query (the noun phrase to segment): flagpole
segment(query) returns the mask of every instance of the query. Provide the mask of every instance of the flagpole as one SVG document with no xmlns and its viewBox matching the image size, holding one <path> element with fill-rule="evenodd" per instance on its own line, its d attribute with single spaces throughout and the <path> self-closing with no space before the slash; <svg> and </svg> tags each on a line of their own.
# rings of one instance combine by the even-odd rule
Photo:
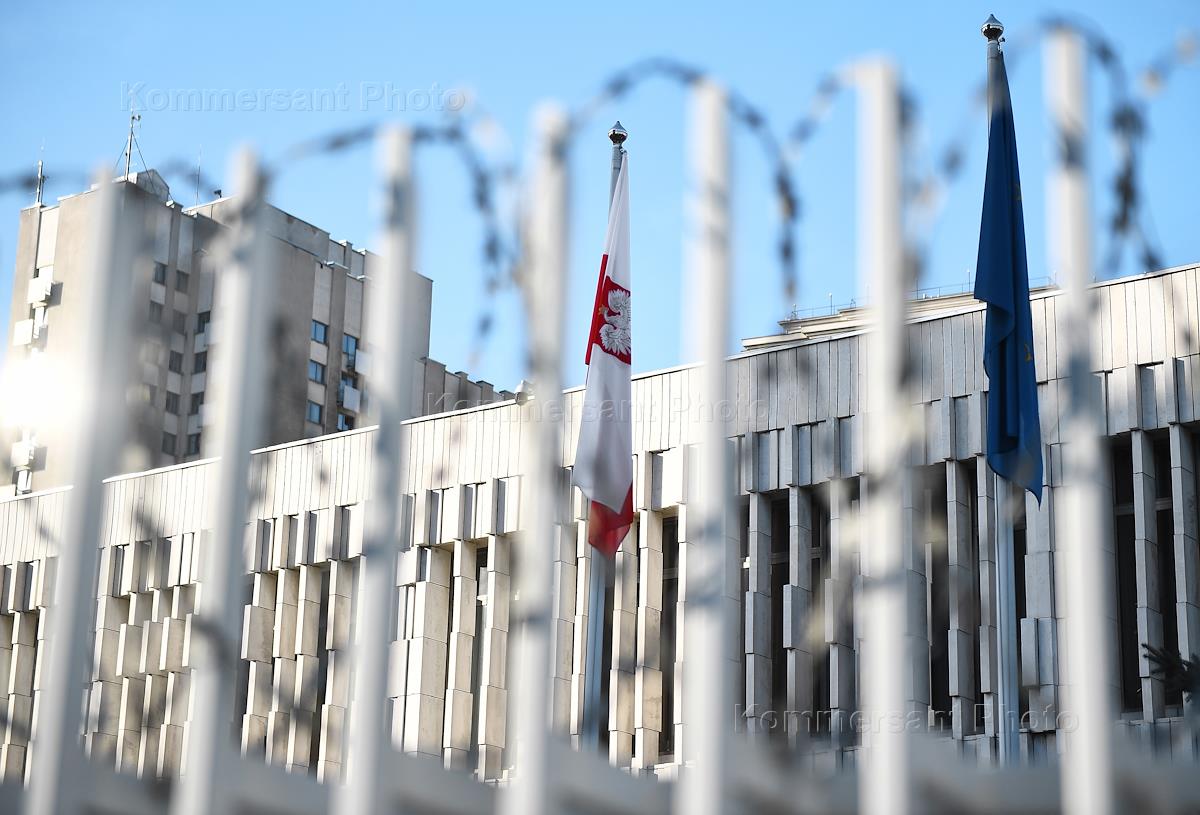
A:
<svg viewBox="0 0 1200 815">
<path fill-rule="evenodd" d="M 1000 760 L 1003 765 L 1010 766 L 1019 761 L 1019 690 L 1017 656 L 1017 625 L 1015 601 L 1015 553 L 1011 487 L 1006 479 L 993 472 L 995 483 L 994 509 L 995 513 L 996 547 L 995 589 L 997 600 L 998 713 L 1000 720 L 997 727 Z"/>
<path fill-rule="evenodd" d="M 603 701 L 602 696 L 603 673 L 606 668 L 604 641 L 607 584 L 612 565 L 611 560 L 594 548 L 590 554 L 588 614 L 586 656 L 584 674 L 585 679 L 582 732 L 581 743 L 586 748 L 599 751 Z M 609 133 L 609 138 L 612 143 L 612 161 L 610 181 L 610 208 L 623 161 L 624 150 L 623 144 L 629 135 L 618 120 Z"/>
<path fill-rule="evenodd" d="M 995 472 L 995 498 L 994 503 L 996 536 L 995 571 L 995 590 L 997 601 L 997 678 L 999 722 L 996 731 L 998 736 L 1000 761 L 1005 765 L 1015 764 L 1019 757 L 1019 688 L 1018 681 L 1015 589 L 1014 576 L 1015 572 L 1014 531 L 1011 492 L 1009 482 Z M 1001 58 L 999 45 L 1005 28 L 992 14 L 980 29 L 987 40 L 989 114 L 998 101 L 992 97 L 993 82 L 991 77 Z"/>
</svg>

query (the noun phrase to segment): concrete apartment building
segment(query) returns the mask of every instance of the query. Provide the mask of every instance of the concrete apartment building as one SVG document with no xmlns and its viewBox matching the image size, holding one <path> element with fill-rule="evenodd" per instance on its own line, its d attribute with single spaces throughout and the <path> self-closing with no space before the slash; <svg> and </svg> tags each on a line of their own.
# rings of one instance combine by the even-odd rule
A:
<svg viewBox="0 0 1200 815">
<path fill-rule="evenodd" d="M 236 215 L 236 202 L 229 197 L 188 208 L 170 199 L 170 188 L 154 170 L 148 170 L 115 180 L 129 189 L 123 217 L 139 222 L 153 239 L 135 266 L 132 310 L 140 348 L 129 396 L 131 430 L 138 443 L 127 452 L 121 472 L 136 471 L 198 459 L 201 450 L 212 336 L 214 289 L 219 280 L 214 247 Z M 271 237 L 269 255 L 276 277 L 268 348 L 236 351 L 270 355 L 266 444 L 276 444 L 355 428 L 360 422 L 369 378 L 370 332 L 365 316 L 378 257 L 281 210 L 269 206 L 265 226 Z M 19 493 L 65 484 L 71 448 L 55 421 L 55 403 L 72 398 L 69 372 L 81 340 L 76 332 L 83 306 L 81 276 L 88 274 L 97 194 L 94 189 L 26 208 L 20 214 L 6 363 L 23 374 L 6 382 L 8 400 L 26 405 L 0 429 L 0 447 L 11 459 L 11 477 L 0 482 L 0 493 Z M 419 355 L 414 415 L 487 403 L 506 394 L 428 359 L 432 280 L 416 273 L 413 336 Z"/>
<path fill-rule="evenodd" d="M 863 476 L 867 339 L 863 312 L 786 321 L 782 334 L 750 340 L 728 363 L 738 524 L 729 546 L 742 578 L 721 599 L 740 616 L 739 685 L 728 709 L 743 729 L 793 750 L 794 765 L 830 770 L 856 762 L 862 632 L 856 612 L 864 585 L 860 515 L 871 491 Z M 398 626 L 390 653 L 390 721 L 397 748 L 471 770 L 481 779 L 504 779 L 512 768 L 507 667 L 512 565 L 524 526 L 523 407 L 510 400 L 409 421 L 401 557 L 395 583 Z M 1196 451 L 1200 413 L 1200 267 L 1189 266 L 1097 284 L 1095 374 L 1104 392 L 1112 544 L 1093 553 L 1112 564 L 1109 688 L 1120 712 L 1114 726 L 1161 757 L 1197 758 L 1180 699 L 1139 653 L 1143 643 L 1200 654 Z M 370 486 L 372 428 L 259 449 L 251 458 L 256 490 L 249 508 L 236 728 L 244 752 L 326 781 L 343 773 L 350 681 L 345 649 L 356 633 L 356 573 L 363 569 L 363 517 Z M 984 307 L 965 296 L 919 302 L 909 322 L 915 357 L 913 398 L 925 420 L 902 532 L 918 554 L 908 565 L 906 705 L 961 754 L 989 765 L 997 756 L 994 484 L 983 455 L 986 379 L 981 362 Z M 94 758 L 142 776 L 177 774 L 190 721 L 189 640 L 201 562 L 211 542 L 205 524 L 207 460 L 115 477 L 107 481 L 92 676 L 87 686 L 86 742 Z M 614 765 L 670 777 L 696 750 L 682 695 L 688 683 L 682 636 L 688 624 L 690 547 L 696 533 L 688 491 L 701 428 L 698 369 L 685 366 L 635 376 L 632 390 L 636 522 L 617 555 L 610 602 L 604 743 Z M 1058 710 L 1064 689 L 1063 556 L 1053 522 L 1062 494 L 1061 416 L 1066 412 L 1066 358 L 1058 337 L 1063 315 L 1057 291 L 1041 289 L 1031 297 L 1045 468 L 1045 500 L 1026 499 L 1015 535 L 1023 755 L 1037 762 L 1063 748 Z M 0 704 L 13 726 L 0 730 L 0 768 L 9 780 L 27 773 L 28 734 L 40 687 L 41 616 L 53 603 L 54 547 L 63 525 L 66 489 L 0 499 L 0 678 Z M 592 550 L 586 543 L 586 502 L 569 481 L 583 392 L 575 388 L 566 394 L 563 482 L 553 566 L 552 722 L 561 733 L 580 734 Z"/>
</svg>

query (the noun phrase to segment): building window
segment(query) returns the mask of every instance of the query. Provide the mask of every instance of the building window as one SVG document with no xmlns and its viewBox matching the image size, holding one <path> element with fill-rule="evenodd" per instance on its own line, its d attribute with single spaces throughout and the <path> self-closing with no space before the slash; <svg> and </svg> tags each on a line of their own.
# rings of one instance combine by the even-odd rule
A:
<svg viewBox="0 0 1200 815">
<path fill-rule="evenodd" d="M 307 401 L 306 416 L 307 421 L 316 424 L 322 424 L 323 418 L 323 406 L 313 401 Z"/>
<path fill-rule="evenodd" d="M 337 427 L 338 431 L 354 430 L 355 422 L 353 417 L 339 411 L 337 419 Z"/>
<path fill-rule="evenodd" d="M 169 354 L 169 358 L 168 367 L 170 372 L 181 373 L 182 371 L 183 356 L 181 352 L 171 351 Z"/>
<path fill-rule="evenodd" d="M 321 384 L 325 384 L 326 378 L 326 366 L 313 360 L 308 361 L 308 377 L 310 381 L 316 382 Z"/>
<path fill-rule="evenodd" d="M 485 543 L 480 543 L 476 549 L 476 583 L 477 591 L 475 604 L 475 635 L 471 644 L 471 688 L 480 689 L 483 678 L 483 664 L 485 656 L 485 641 L 487 637 L 488 607 L 490 602 L 488 591 L 489 584 L 488 569 L 489 550 Z M 477 766 L 478 762 L 481 725 L 481 692 L 477 689 L 472 695 L 471 733 L 468 766 Z"/>
<path fill-rule="evenodd" d="M 345 363 L 347 367 L 354 368 L 357 349 L 358 347 L 358 338 L 348 334 L 343 334 L 342 349 L 345 356 Z"/>
<path fill-rule="evenodd" d="M 1156 474 L 1155 517 L 1157 535 L 1158 583 L 1159 594 L 1158 605 L 1162 619 L 1163 647 L 1170 652 L 1180 652 L 1177 609 L 1174 522 L 1170 443 L 1169 435 L 1162 433 L 1154 438 L 1154 462 Z M 1165 692 L 1164 700 L 1166 704 L 1182 704 L 1182 689 L 1175 687 Z"/>
<path fill-rule="evenodd" d="M 787 711 L 787 685 L 788 659 L 784 635 L 784 601 L 785 587 L 789 585 L 790 555 L 790 502 L 788 497 L 772 500 L 770 507 L 771 545 L 769 575 L 771 590 L 770 613 L 770 652 L 772 659 L 772 671 L 771 700 L 775 710 Z M 773 739 L 786 739 L 788 727 L 796 725 L 791 714 L 785 714 L 769 731 L 768 736 Z"/>
<path fill-rule="evenodd" d="M 796 727 L 806 727 L 811 735 L 830 734 L 831 705 L 829 675 L 829 649 L 824 641 L 825 621 L 825 582 L 831 575 L 831 537 L 829 505 L 824 491 L 814 490 L 810 492 L 812 505 L 810 548 L 808 553 L 809 583 L 812 594 L 809 609 L 808 631 L 820 632 L 809 647 L 813 649 L 811 684 L 811 709 L 808 720 L 798 722 Z"/>
<path fill-rule="evenodd" d="M 338 387 L 337 398 L 339 404 L 344 403 L 345 397 L 345 390 L 347 387 L 352 388 L 356 387 L 356 378 L 351 374 L 344 372 L 340 375 Z"/>
<path fill-rule="evenodd" d="M 313 319 L 311 329 L 311 339 L 321 344 L 327 344 L 328 325 Z"/>
<path fill-rule="evenodd" d="M 156 262 L 154 266 L 153 279 L 154 282 L 160 284 L 165 284 L 167 273 L 167 268 L 165 264 Z"/>
<path fill-rule="evenodd" d="M 662 676 L 661 728 L 658 749 L 661 757 L 673 756 L 675 752 L 675 713 L 677 701 L 675 697 L 675 671 L 678 633 L 677 620 L 679 589 L 679 539 L 677 518 L 665 518 L 662 522 L 662 601 L 660 624 L 660 664 Z"/>
<path fill-rule="evenodd" d="M 1134 495 L 1132 447 L 1130 439 L 1126 437 L 1111 442 L 1111 457 L 1114 510 L 1114 543 L 1116 550 L 1116 565 L 1119 673 L 1121 686 L 1120 700 L 1123 711 L 1142 711 L 1142 691 L 1139 670 L 1140 651 L 1137 627 L 1137 562 L 1135 538 Z"/>
<path fill-rule="evenodd" d="M 1125 438 L 1112 442 L 1114 541 L 1116 549 L 1116 585 L 1122 710 L 1150 713 L 1144 691 L 1141 663 L 1148 633 L 1151 643 L 1170 652 L 1179 652 L 1179 637 L 1176 587 L 1172 479 L 1169 435 L 1149 432 L 1144 438 Z M 1181 690 L 1172 687 L 1161 700 L 1169 705 L 1182 704 Z M 1153 479 L 1153 494 L 1141 493 L 1147 479 Z M 1141 456 L 1134 456 L 1134 444 L 1143 445 Z M 1135 461 L 1139 459 L 1144 470 L 1135 473 Z M 1139 552 L 1155 553 L 1148 558 Z M 1160 622 L 1153 622 L 1156 611 Z"/>
<path fill-rule="evenodd" d="M 189 415 L 198 415 L 204 400 L 204 393 L 193 393 L 190 398 L 189 411 Z"/>
<path fill-rule="evenodd" d="M 187 455 L 196 455 L 200 453 L 201 449 L 201 433 L 194 433 L 187 436 Z"/>
<path fill-rule="evenodd" d="M 173 330 L 177 333 L 183 334 L 186 333 L 186 322 L 187 316 L 184 312 L 177 310 L 173 310 Z"/>
<path fill-rule="evenodd" d="M 165 405 L 166 412 L 171 414 L 178 415 L 180 408 L 180 398 L 179 394 L 168 391 L 166 394 Z"/>
<path fill-rule="evenodd" d="M 176 446 L 176 438 L 175 434 L 164 432 L 162 438 L 161 449 L 163 453 L 171 456 L 175 456 Z"/>
<path fill-rule="evenodd" d="M 207 365 L 207 351 L 201 351 L 194 354 L 193 373 L 201 373 L 206 371 Z"/>
<path fill-rule="evenodd" d="M 927 609 L 928 623 L 932 632 L 929 645 L 929 687 L 930 729 L 952 729 L 951 665 L 948 633 L 951 628 L 951 608 L 948 534 L 948 512 L 946 490 L 946 473 L 944 465 L 937 465 L 917 475 L 918 483 L 924 482 L 923 501 L 919 517 L 924 528 L 927 581 Z"/>
<path fill-rule="evenodd" d="M 159 303 L 151 301 L 149 305 L 149 318 L 151 322 L 161 324 L 163 319 L 163 305 Z"/>
<path fill-rule="evenodd" d="M 211 311 L 204 311 L 197 314 L 196 329 L 196 333 L 199 334 L 205 333 L 211 320 Z"/>
<path fill-rule="evenodd" d="M 175 289 L 180 292 L 186 292 L 189 286 L 190 276 L 188 273 L 181 270 L 176 270 L 175 277 Z"/>
</svg>

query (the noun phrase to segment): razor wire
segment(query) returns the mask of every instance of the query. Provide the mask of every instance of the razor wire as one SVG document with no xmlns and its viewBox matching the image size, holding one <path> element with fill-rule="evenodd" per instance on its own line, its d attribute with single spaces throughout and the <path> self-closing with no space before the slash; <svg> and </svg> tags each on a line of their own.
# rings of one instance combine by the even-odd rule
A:
<svg viewBox="0 0 1200 815">
<path fill-rule="evenodd" d="M 1081 35 L 1106 78 L 1111 97 L 1105 120 L 1118 150 L 1118 166 L 1109 185 L 1115 202 L 1108 220 L 1108 246 L 1104 263 L 1107 276 L 1117 273 L 1125 247 L 1132 245 L 1146 269 L 1159 268 L 1163 254 L 1152 234 L 1141 169 L 1147 143 L 1148 106 L 1180 70 L 1194 63 L 1200 48 L 1196 35 L 1188 32 L 1158 54 L 1140 73 L 1141 93 L 1135 92 L 1117 46 L 1093 24 L 1056 15 L 1015 36 L 1005 48 L 1010 67 L 1047 34 L 1064 26 Z M 418 146 L 444 146 L 454 153 L 468 175 L 470 205 L 482 224 L 481 258 L 485 304 L 475 320 L 468 357 L 477 362 L 495 328 L 495 295 L 518 281 L 523 252 L 518 217 L 505 217 L 498 204 L 498 191 L 518 178 L 520 167 L 514 162 L 500 164 L 489 161 L 471 135 L 472 125 L 497 125 L 493 116 L 470 116 L 470 107 L 439 124 L 416 124 L 413 139 Z M 728 89 L 728 110 L 734 121 L 754 139 L 770 168 L 770 190 L 779 218 L 774 250 L 779 267 L 784 302 L 792 302 L 798 289 L 798 234 L 804 212 L 796 173 L 803 151 L 819 132 L 837 98 L 849 82 L 836 71 L 820 78 L 808 110 L 779 136 L 762 109 L 737 87 Z M 944 208 L 949 187 L 961 176 L 971 144 L 977 140 L 974 123 L 986 104 L 986 83 L 979 83 L 967 99 L 966 112 L 953 138 L 931 156 L 928 170 L 921 170 L 916 148 L 906 149 L 905 194 L 911 211 L 910 276 L 918 279 L 929 231 Z M 707 70 L 669 57 L 650 57 L 621 68 L 602 81 L 598 91 L 570 111 L 568 141 L 573 140 L 602 107 L 621 100 L 651 79 L 662 78 L 684 89 L 712 76 Z M 308 159 L 343 154 L 373 141 L 390 120 L 382 119 L 368 124 L 328 132 L 289 146 L 264 168 L 269 182 Z M 186 178 L 198 187 L 216 191 L 220 185 L 189 160 L 168 159 L 156 168 L 166 178 Z M 46 178 L 30 171 L 0 174 L 0 194 L 35 191 Z M 911 132 L 920 113 L 918 93 L 905 88 L 902 127 Z M 69 168 L 54 173 L 57 181 L 86 188 L 90 180 L 87 172 Z"/>
</svg>

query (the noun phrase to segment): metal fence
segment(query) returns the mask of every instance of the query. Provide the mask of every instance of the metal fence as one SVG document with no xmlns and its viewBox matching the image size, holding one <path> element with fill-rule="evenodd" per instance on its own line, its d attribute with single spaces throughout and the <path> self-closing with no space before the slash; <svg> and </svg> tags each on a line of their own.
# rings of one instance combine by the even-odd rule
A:
<svg viewBox="0 0 1200 815">
<path fill-rule="evenodd" d="M 553 555 L 563 515 L 561 335 L 569 238 L 568 116 L 555 105 L 539 110 L 528 199 L 523 273 L 534 397 L 523 406 L 522 434 L 527 488 L 514 566 L 517 590 L 509 676 L 514 695 L 508 730 L 516 752 L 515 771 L 503 784 L 486 783 L 397 749 L 386 727 L 389 647 L 395 635 L 394 573 L 400 547 L 406 409 L 412 403 L 403 315 L 420 197 L 413 185 L 413 131 L 392 127 L 379 138 L 384 268 L 371 308 L 377 335 L 371 393 L 373 469 L 360 566 L 343 780 L 324 783 L 242 753 L 232 736 L 242 617 L 242 563 L 251 449 L 259 435 L 263 406 L 261 356 L 235 352 L 261 345 L 267 322 L 266 237 L 259 220 L 267 180 L 251 152 L 242 153 L 233 166 L 240 209 L 219 263 L 214 412 L 207 514 L 211 534 L 190 634 L 191 718 L 183 777 L 164 780 L 117 771 L 85 755 L 80 697 L 92 647 L 103 477 L 117 470 L 128 360 L 135 357 L 128 313 L 135 268 L 145 262 L 146 237 L 123 212 L 123 187 L 98 178 L 102 204 L 96 235 L 79 400 L 92 406 L 75 414 L 75 475 L 57 559 L 55 602 L 44 620 L 48 645 L 27 786 L 0 784 L 3 811 L 181 813 L 230 812 L 356 813 L 378 811 L 526 814 L 565 811 L 630 813 L 807 812 L 1044 812 L 1189 811 L 1200 807 L 1200 778 L 1193 767 L 1122 752 L 1110 725 L 1116 715 L 1108 698 L 1104 562 L 1087 554 L 1105 539 L 1098 391 L 1094 388 L 1090 232 L 1085 166 L 1064 150 L 1052 178 L 1056 263 L 1064 288 L 1070 382 L 1064 488 L 1056 513 L 1068 602 L 1065 712 L 1076 719 L 1060 763 L 994 768 L 967 761 L 950 745 L 893 725 L 909 713 L 903 667 L 907 663 L 906 490 L 910 488 L 909 454 L 921 431 L 912 409 L 905 294 L 914 288 L 905 259 L 905 210 L 901 179 L 901 94 L 894 66 L 878 59 L 853 65 L 841 78 L 858 95 L 861 284 L 873 311 L 868 392 L 864 579 L 863 711 L 868 724 L 855 768 L 830 775 L 800 770 L 791 758 L 735 731 L 728 711 L 733 708 L 739 578 L 727 425 L 715 417 L 701 428 L 689 511 L 699 532 L 689 539 L 684 697 L 691 749 L 676 778 L 662 780 L 611 766 L 605 757 L 575 750 L 548 718 Z M 687 259 L 698 292 L 691 351 L 700 362 L 701 398 L 714 407 L 726 400 L 731 281 L 729 100 L 718 83 L 697 78 L 691 87 Z M 1065 29 L 1048 39 L 1048 99 L 1057 130 L 1076 145 L 1086 145 L 1082 39 Z"/>
</svg>

